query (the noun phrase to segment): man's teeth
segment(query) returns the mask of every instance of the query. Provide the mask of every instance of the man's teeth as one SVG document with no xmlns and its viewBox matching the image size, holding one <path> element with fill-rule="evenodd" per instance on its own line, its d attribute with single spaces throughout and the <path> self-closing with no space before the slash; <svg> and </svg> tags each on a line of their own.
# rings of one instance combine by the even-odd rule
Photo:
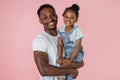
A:
<svg viewBox="0 0 120 80">
<path fill-rule="evenodd" d="M 55 23 L 53 22 L 48 23 L 51 25 Z"/>
</svg>

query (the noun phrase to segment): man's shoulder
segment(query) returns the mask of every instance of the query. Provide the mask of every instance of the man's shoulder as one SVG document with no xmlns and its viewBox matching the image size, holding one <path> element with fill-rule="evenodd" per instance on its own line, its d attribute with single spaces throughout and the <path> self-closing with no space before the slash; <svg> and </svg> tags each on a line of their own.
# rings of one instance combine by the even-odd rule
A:
<svg viewBox="0 0 120 80">
<path fill-rule="evenodd" d="M 38 35 L 36 35 L 33 40 L 36 41 L 34 40 L 44 39 L 42 35 L 40 34 Z"/>
<path fill-rule="evenodd" d="M 45 52 L 49 43 L 48 42 L 46 38 L 41 34 L 38 35 L 37 34 L 33 40 L 32 45 L 33 51 L 37 51 L 35 50 L 40 51 L 41 51 Z"/>
<path fill-rule="evenodd" d="M 43 36 L 44 32 L 41 32 L 41 33 L 35 36 L 33 40 L 34 41 L 42 41 L 40 40 L 45 41 L 45 37 Z"/>
<path fill-rule="evenodd" d="M 45 32 L 41 32 L 41 33 L 35 36 L 35 38 L 44 38 L 45 36 L 44 37 Z"/>
</svg>

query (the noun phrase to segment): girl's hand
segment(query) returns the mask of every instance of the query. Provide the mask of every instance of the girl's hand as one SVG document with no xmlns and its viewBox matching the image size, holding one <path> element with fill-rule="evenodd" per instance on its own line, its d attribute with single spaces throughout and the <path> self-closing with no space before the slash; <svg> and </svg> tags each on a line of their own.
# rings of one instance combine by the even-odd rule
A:
<svg viewBox="0 0 120 80">
<path fill-rule="evenodd" d="M 65 59 L 63 59 L 63 65 L 61 66 L 65 67 L 69 66 L 71 64 L 72 60 L 69 58 Z"/>
<path fill-rule="evenodd" d="M 56 61 L 56 62 L 61 65 L 63 65 L 63 59 L 61 58 Z"/>
</svg>

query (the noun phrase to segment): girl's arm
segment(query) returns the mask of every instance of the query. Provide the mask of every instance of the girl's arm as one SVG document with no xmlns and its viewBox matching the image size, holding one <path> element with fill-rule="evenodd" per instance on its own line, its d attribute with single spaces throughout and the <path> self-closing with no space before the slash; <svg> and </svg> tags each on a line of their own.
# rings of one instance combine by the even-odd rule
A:
<svg viewBox="0 0 120 80">
<path fill-rule="evenodd" d="M 63 45 L 62 38 L 60 37 L 58 37 L 58 53 L 59 59 L 63 58 L 62 54 L 63 52 Z"/>
<path fill-rule="evenodd" d="M 76 45 L 74 50 L 70 56 L 69 60 L 70 59 L 72 61 L 78 53 L 81 46 L 82 38 L 76 40 Z"/>
<path fill-rule="evenodd" d="M 66 67 L 68 67 L 71 63 L 78 53 L 81 46 L 82 38 L 76 40 L 76 45 L 72 53 L 69 58 L 65 59 L 63 59 L 63 65 L 61 66 Z"/>
</svg>

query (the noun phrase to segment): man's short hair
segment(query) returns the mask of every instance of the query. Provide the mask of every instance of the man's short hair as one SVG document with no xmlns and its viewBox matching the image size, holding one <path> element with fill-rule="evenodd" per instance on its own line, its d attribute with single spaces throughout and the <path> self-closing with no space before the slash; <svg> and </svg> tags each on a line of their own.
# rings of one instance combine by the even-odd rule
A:
<svg viewBox="0 0 120 80">
<path fill-rule="evenodd" d="M 37 11 L 37 13 L 38 17 L 42 9 L 47 8 L 51 8 L 56 12 L 53 6 L 49 4 L 44 4 L 40 6 Z"/>
</svg>

